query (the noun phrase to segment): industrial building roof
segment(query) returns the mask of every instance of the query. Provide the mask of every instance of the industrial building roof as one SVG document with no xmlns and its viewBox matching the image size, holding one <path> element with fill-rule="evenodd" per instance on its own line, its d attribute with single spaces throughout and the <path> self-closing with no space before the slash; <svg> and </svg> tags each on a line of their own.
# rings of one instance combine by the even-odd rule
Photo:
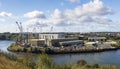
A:
<svg viewBox="0 0 120 69">
<path fill-rule="evenodd" d="M 66 43 L 77 42 L 83 42 L 83 40 L 74 40 L 70 41 L 64 41 L 59 43 Z"/>
<path fill-rule="evenodd" d="M 90 37 L 87 39 L 106 39 L 106 37 Z"/>
</svg>

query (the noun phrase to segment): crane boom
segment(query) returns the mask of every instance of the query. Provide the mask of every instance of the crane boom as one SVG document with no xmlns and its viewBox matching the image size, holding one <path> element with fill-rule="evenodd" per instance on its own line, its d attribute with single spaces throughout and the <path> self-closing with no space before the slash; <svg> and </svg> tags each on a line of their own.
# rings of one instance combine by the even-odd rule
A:
<svg viewBox="0 0 120 69">
<path fill-rule="evenodd" d="M 21 28 L 18 22 L 16 22 L 17 25 L 19 30 L 20 30 L 20 33 L 21 31 L 20 28 L 21 30 Z"/>
<path fill-rule="evenodd" d="M 50 33 L 54 32 L 53 31 L 53 25 L 50 30 Z"/>
<path fill-rule="evenodd" d="M 22 23 L 20 22 L 19 24 L 16 20 L 16 23 L 18 27 L 18 28 L 20 31 L 20 41 L 22 41 L 22 31 L 23 33 Z"/>
</svg>

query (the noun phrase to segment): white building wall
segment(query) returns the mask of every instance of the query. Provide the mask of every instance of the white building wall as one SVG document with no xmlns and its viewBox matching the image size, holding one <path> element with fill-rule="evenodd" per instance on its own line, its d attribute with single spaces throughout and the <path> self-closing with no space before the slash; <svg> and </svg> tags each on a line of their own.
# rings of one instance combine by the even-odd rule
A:
<svg viewBox="0 0 120 69">
<path fill-rule="evenodd" d="M 48 46 L 52 45 L 51 44 L 51 39 L 58 39 L 65 38 L 65 35 L 63 34 L 53 34 L 49 33 L 51 34 L 39 34 L 39 39 L 44 39 L 45 40 L 45 44 Z"/>
<path fill-rule="evenodd" d="M 54 39 L 65 38 L 65 35 L 63 34 L 39 34 L 39 39 Z"/>
</svg>

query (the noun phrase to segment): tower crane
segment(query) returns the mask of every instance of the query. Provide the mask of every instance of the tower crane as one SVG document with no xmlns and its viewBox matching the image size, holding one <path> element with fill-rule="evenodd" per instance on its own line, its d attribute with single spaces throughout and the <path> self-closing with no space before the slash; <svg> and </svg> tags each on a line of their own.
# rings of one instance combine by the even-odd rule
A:
<svg viewBox="0 0 120 69">
<path fill-rule="evenodd" d="M 19 32 L 20 37 L 19 41 L 22 42 L 23 38 L 23 34 L 22 36 L 23 30 L 22 23 L 21 22 L 17 22 L 16 20 L 16 23 L 20 32 L 20 34 Z"/>
<path fill-rule="evenodd" d="M 53 31 L 53 25 L 50 29 L 50 33 L 54 32 Z"/>
</svg>

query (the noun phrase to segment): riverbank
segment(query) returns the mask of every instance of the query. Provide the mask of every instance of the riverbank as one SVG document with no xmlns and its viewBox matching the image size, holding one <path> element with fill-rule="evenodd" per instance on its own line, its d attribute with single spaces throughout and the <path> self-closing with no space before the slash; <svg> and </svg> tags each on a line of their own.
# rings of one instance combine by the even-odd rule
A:
<svg viewBox="0 0 120 69">
<path fill-rule="evenodd" d="M 48 53 L 50 52 L 45 52 L 48 54 L 69 54 L 74 53 L 72 54 L 79 53 L 95 53 L 108 51 L 114 51 L 120 49 L 120 48 L 111 48 L 107 49 L 96 49 L 86 50 L 82 50 L 70 51 L 64 51 L 54 52 L 50 53 L 52 52 Z"/>
<path fill-rule="evenodd" d="M 27 58 L 17 57 L 11 54 L 2 52 L 0 54 L 0 68 L 3 69 L 119 69 L 117 66 L 113 65 L 104 65 L 106 66 L 101 65 L 94 63 L 96 64 L 89 64 L 84 60 L 78 60 L 76 64 L 71 63 L 62 65 L 59 65 L 52 61 L 52 60 L 47 54 L 43 53 L 38 56 L 38 61 L 36 62 L 32 62 L 34 61 L 30 59 L 32 58 Z"/>
<path fill-rule="evenodd" d="M 91 47 L 76 47 L 78 48 L 66 47 L 63 48 L 59 47 L 55 47 L 49 48 L 51 47 L 47 48 L 49 47 L 41 47 L 43 48 L 39 47 L 24 47 L 14 44 L 13 44 L 7 48 L 9 51 L 16 52 L 22 52 L 26 53 L 24 52 L 31 53 L 38 53 L 36 54 L 44 52 L 48 54 L 63 54 L 76 53 L 93 53 L 98 52 L 111 51 L 120 49 L 120 47 L 118 46 L 111 47 L 107 48 L 103 48 Z"/>
</svg>

